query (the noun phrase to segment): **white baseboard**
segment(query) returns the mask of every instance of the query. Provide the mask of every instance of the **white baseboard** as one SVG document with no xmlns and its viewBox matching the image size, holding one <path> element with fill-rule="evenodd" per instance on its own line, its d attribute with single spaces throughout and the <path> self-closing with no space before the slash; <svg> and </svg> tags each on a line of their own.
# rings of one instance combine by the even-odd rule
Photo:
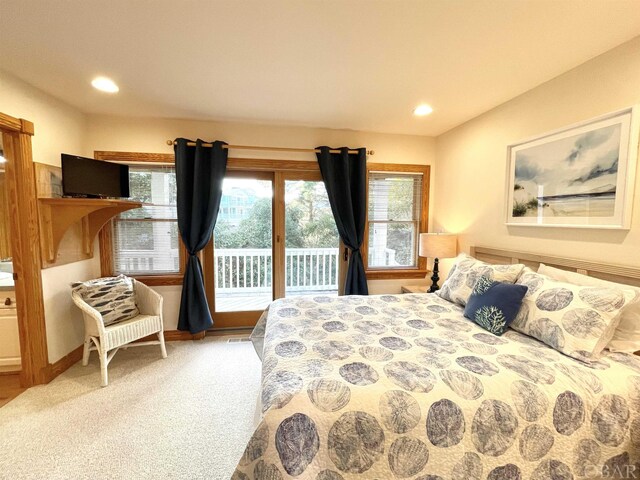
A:
<svg viewBox="0 0 640 480">
<path fill-rule="evenodd" d="M 0 358 L 0 367 L 16 366 L 19 367 L 21 366 L 21 358 L 19 357 L 3 357 L 5 358 Z"/>
</svg>

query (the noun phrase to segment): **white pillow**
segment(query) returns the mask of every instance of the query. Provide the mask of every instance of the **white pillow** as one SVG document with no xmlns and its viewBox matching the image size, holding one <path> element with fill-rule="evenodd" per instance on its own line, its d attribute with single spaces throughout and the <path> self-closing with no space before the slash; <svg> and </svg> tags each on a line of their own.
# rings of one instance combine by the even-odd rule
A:
<svg viewBox="0 0 640 480">
<path fill-rule="evenodd" d="M 633 353 L 640 350 L 640 302 L 636 302 L 631 304 L 623 309 L 621 318 L 613 337 L 609 342 L 606 347 L 610 351 L 618 352 Z M 556 280 L 583 286 L 602 286 L 623 289 L 630 289 L 640 296 L 640 288 L 622 284 L 607 281 L 574 272 L 564 270 L 540 264 L 538 272 Z"/>
<path fill-rule="evenodd" d="M 458 256 L 455 263 L 451 269 L 447 278 L 442 287 L 437 293 L 443 299 L 465 306 L 473 290 L 477 281 L 483 276 L 487 276 L 489 280 L 510 283 L 515 283 L 525 265 L 520 264 L 491 265 L 476 259 L 461 252 Z"/>
<path fill-rule="evenodd" d="M 520 312 L 510 326 L 515 330 L 535 338 L 550 346 L 560 352 L 582 361 L 589 362 L 597 360 L 612 337 L 621 317 L 621 312 L 623 308 L 636 300 L 636 294 L 632 290 L 613 288 L 609 286 L 583 286 L 557 281 L 526 268 L 516 283 L 529 287 Z"/>
</svg>

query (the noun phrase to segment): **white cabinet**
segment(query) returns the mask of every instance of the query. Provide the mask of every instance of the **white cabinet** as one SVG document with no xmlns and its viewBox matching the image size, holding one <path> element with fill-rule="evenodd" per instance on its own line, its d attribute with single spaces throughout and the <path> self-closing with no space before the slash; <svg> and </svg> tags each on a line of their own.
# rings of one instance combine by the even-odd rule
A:
<svg viewBox="0 0 640 480">
<path fill-rule="evenodd" d="M 15 291 L 0 291 L 0 367 L 9 367 L 16 366 L 19 370 L 20 362 L 20 348 L 15 295 Z"/>
</svg>

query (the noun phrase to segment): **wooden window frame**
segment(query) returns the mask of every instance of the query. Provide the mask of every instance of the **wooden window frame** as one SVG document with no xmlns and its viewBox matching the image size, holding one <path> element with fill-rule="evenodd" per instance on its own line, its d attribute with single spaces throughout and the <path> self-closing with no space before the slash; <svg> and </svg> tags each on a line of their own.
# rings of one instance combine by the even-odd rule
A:
<svg viewBox="0 0 640 480">
<path fill-rule="evenodd" d="M 429 272 L 426 258 L 418 257 L 418 268 L 392 269 L 368 268 L 368 237 L 369 233 L 368 204 L 369 195 L 368 188 L 370 171 L 378 171 L 420 173 L 423 175 L 423 189 L 421 215 L 419 226 L 419 233 L 425 233 L 428 229 L 429 209 L 430 165 L 368 163 L 366 177 L 367 193 L 366 197 L 367 207 L 367 216 L 365 225 L 364 240 L 361 250 L 368 280 L 424 278 Z M 320 170 L 317 162 L 300 160 L 284 160 L 244 158 L 228 158 L 227 169 L 236 173 L 244 171 L 260 172 L 271 172 L 274 176 L 274 199 L 276 186 L 282 178 L 293 178 L 294 174 L 301 178 L 319 179 Z M 94 159 L 130 164 L 139 164 L 174 165 L 175 160 L 174 154 L 103 151 L 94 151 Z M 138 275 L 134 277 L 151 286 L 182 285 L 184 270 L 186 266 L 187 253 L 180 239 L 181 270 L 179 274 L 161 275 Z M 113 265 L 112 248 L 113 234 L 111 222 L 100 231 L 100 259 L 102 276 L 113 275 Z M 284 246 L 274 242 L 274 258 L 280 255 Z M 283 209 L 284 205 L 273 204 L 274 220 L 277 211 Z M 206 265 L 206 251 L 211 250 L 207 246 L 200 255 Z M 252 313 L 244 316 L 253 319 L 253 312 L 237 312 L 235 313 Z M 274 229 L 278 228 L 274 221 Z M 205 280 L 209 272 L 205 272 Z M 275 294 L 283 293 L 276 290 Z"/>
<path fill-rule="evenodd" d="M 174 155 L 128 152 L 116 152 L 94 151 L 94 159 L 138 166 L 174 166 Z M 139 280 L 149 286 L 161 286 L 182 285 L 188 254 L 180 236 L 179 239 L 179 272 L 175 273 L 153 274 L 143 274 L 131 275 L 131 277 Z M 103 227 L 99 234 L 101 276 L 111 276 L 115 274 L 113 262 L 113 219 Z"/>
<path fill-rule="evenodd" d="M 423 174 L 421 215 L 419 221 L 419 229 L 418 234 L 427 232 L 428 228 L 429 212 L 430 170 L 430 165 L 400 164 L 384 164 L 368 163 L 367 167 L 366 182 L 367 186 L 366 207 L 366 219 L 363 245 L 361 251 L 365 268 L 365 272 L 368 280 L 425 278 L 429 272 L 427 268 L 427 259 L 423 257 L 418 257 L 418 263 L 417 267 L 405 268 L 388 268 L 382 267 L 372 268 L 368 266 L 368 261 L 369 219 L 368 215 L 369 207 L 369 180 L 370 172 L 383 172 L 416 173 Z"/>
</svg>

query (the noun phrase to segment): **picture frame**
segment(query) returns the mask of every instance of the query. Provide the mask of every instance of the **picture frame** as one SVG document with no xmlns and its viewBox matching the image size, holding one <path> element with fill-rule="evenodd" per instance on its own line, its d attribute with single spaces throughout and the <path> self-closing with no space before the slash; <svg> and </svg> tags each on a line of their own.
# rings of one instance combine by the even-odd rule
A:
<svg viewBox="0 0 640 480">
<path fill-rule="evenodd" d="M 506 225 L 511 226 L 524 226 L 617 229 L 631 229 L 631 223 L 638 150 L 638 106 L 633 106 L 508 145 L 507 162 Z"/>
</svg>

